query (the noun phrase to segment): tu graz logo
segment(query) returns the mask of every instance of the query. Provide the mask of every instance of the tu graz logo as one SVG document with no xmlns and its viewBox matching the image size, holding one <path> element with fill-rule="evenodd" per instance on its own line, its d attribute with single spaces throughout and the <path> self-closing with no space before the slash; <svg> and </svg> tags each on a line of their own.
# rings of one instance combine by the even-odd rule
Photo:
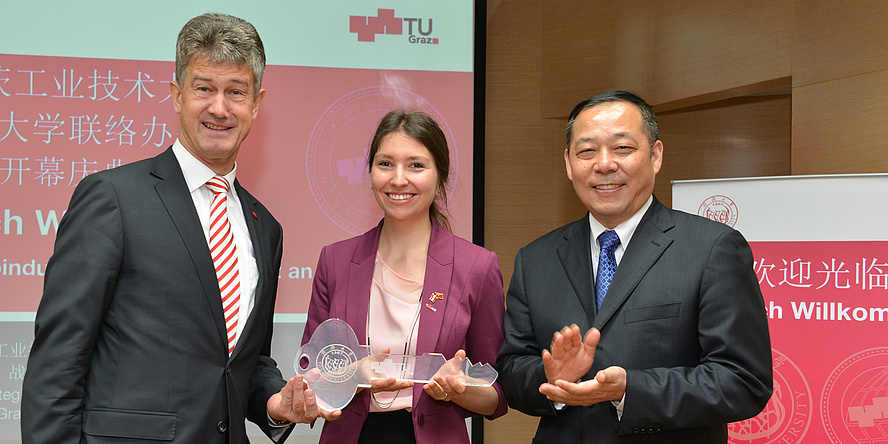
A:
<svg viewBox="0 0 888 444">
<path fill-rule="evenodd" d="M 405 24 L 407 29 L 408 41 L 414 44 L 438 44 L 440 40 L 436 37 L 431 37 L 433 30 L 433 22 L 431 18 L 426 19 L 418 18 L 396 17 L 394 9 L 378 9 L 376 17 L 358 16 L 349 16 L 349 32 L 357 34 L 358 42 L 375 42 L 376 34 L 399 35 L 404 35 Z"/>
</svg>

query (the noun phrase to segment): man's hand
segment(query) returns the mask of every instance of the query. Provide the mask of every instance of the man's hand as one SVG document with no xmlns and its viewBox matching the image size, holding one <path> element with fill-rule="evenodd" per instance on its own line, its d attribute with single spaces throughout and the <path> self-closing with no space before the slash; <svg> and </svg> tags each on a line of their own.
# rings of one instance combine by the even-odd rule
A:
<svg viewBox="0 0 888 444">
<path fill-rule="evenodd" d="M 588 406 L 607 401 L 619 401 L 623 398 L 626 388 L 626 371 L 622 367 L 612 366 L 598 372 L 594 379 L 577 383 L 558 379 L 554 384 L 546 383 L 541 385 L 539 391 L 549 399 L 555 402 L 573 406 Z"/>
<path fill-rule="evenodd" d="M 548 382 L 552 384 L 559 380 L 570 382 L 576 382 L 588 373 L 593 364 L 595 351 L 601 336 L 599 330 L 593 328 L 588 331 L 584 339 L 578 326 L 574 324 L 569 327 L 565 327 L 560 331 L 555 333 L 550 347 L 551 351 L 545 349 L 542 353 L 542 358 Z"/>
<path fill-rule="evenodd" d="M 271 396 L 266 404 L 269 417 L 277 421 L 289 421 L 295 423 L 310 423 L 320 417 L 328 421 L 338 419 L 341 414 L 341 410 L 327 411 L 318 406 L 314 392 L 304 383 L 302 375 L 297 374 L 287 382 L 280 392 Z"/>
</svg>

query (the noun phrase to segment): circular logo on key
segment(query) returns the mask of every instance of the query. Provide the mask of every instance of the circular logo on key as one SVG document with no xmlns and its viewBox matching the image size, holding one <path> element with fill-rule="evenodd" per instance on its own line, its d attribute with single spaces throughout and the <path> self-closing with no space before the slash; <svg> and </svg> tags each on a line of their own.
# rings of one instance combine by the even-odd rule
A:
<svg viewBox="0 0 888 444">
<path fill-rule="evenodd" d="M 357 358 L 353 351 L 344 345 L 338 344 L 330 344 L 320 350 L 317 357 L 317 367 L 320 371 L 320 375 L 329 382 L 337 383 L 349 380 L 355 374 Z"/>
</svg>

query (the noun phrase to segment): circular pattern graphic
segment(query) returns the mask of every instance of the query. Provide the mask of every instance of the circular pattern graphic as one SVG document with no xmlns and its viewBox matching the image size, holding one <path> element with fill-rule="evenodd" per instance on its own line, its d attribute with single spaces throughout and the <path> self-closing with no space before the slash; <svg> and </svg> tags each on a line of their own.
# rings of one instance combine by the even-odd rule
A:
<svg viewBox="0 0 888 444">
<path fill-rule="evenodd" d="M 702 203 L 698 209 L 698 215 L 714 221 L 720 222 L 732 227 L 736 224 L 738 217 L 738 210 L 736 204 L 728 197 L 721 195 L 716 195 L 708 198 Z"/>
<path fill-rule="evenodd" d="M 823 423 L 830 441 L 834 443 L 888 443 L 888 348 L 872 348 L 858 353 L 848 358 L 837 366 L 830 374 L 825 386 L 821 400 L 821 412 Z"/>
<path fill-rule="evenodd" d="M 370 143 L 379 122 L 384 115 L 391 110 L 420 111 L 429 115 L 439 124 L 447 139 L 451 157 L 450 180 L 449 189 L 454 188 L 458 174 L 458 149 L 451 131 L 443 117 L 428 101 L 410 91 L 390 86 L 376 86 L 355 90 L 341 97 L 328 107 L 315 124 L 310 137 L 306 155 L 306 166 L 309 188 L 319 207 L 331 221 L 348 232 L 356 235 L 363 233 L 377 224 L 382 215 L 370 190 L 368 169 L 366 161 Z"/>
<path fill-rule="evenodd" d="M 763 444 L 778 443 L 792 444 L 801 443 L 811 424 L 811 393 L 807 381 L 796 364 L 786 356 L 772 348 L 772 359 L 774 371 L 774 382 L 773 394 L 765 408 L 758 416 L 742 421 L 728 424 L 729 442 L 734 444 L 747 443 Z"/>
<path fill-rule="evenodd" d="M 321 349 L 317 357 L 317 367 L 320 371 L 320 375 L 326 380 L 333 383 L 343 382 L 348 380 L 355 374 L 357 358 L 354 352 L 346 346 L 339 344 L 330 344 Z"/>
</svg>

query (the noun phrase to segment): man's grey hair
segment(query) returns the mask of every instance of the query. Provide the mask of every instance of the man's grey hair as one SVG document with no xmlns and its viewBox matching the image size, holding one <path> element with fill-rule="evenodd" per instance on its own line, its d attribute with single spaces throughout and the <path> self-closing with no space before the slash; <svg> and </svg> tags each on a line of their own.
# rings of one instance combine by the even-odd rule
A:
<svg viewBox="0 0 888 444">
<path fill-rule="evenodd" d="M 589 98 L 584 100 L 575 106 L 569 116 L 566 131 L 566 148 L 569 149 L 572 139 L 573 127 L 576 119 L 581 112 L 585 110 L 600 104 L 605 103 L 624 101 L 631 103 L 639 109 L 642 117 L 642 128 L 648 139 L 651 148 L 659 138 L 658 122 L 654 113 L 650 105 L 641 98 L 633 93 L 625 91 L 609 91 Z"/>
<path fill-rule="evenodd" d="M 206 57 L 211 64 L 242 66 L 247 66 L 252 72 L 254 84 L 254 95 L 259 93 L 266 60 L 262 42 L 255 28 L 249 22 L 233 16 L 216 13 L 207 13 L 190 19 L 179 33 L 176 45 L 176 81 L 181 85 L 185 81 L 188 64 L 196 57 Z"/>
</svg>

